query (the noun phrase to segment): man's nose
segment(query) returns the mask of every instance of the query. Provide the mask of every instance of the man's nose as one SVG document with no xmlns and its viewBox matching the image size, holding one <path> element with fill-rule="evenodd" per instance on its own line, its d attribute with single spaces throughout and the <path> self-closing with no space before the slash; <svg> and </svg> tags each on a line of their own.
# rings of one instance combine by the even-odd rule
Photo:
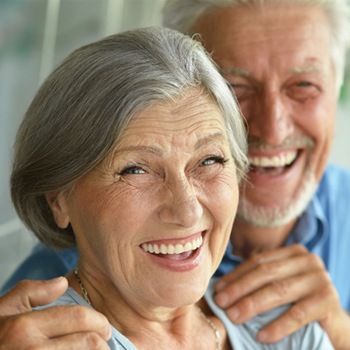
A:
<svg viewBox="0 0 350 350">
<path fill-rule="evenodd" d="M 159 217 L 162 222 L 186 227 L 191 227 L 198 223 L 203 213 L 203 208 L 197 197 L 197 194 L 195 188 L 185 176 L 181 176 L 181 177 L 167 181 L 164 191 L 164 199 L 159 211 Z"/>
<path fill-rule="evenodd" d="M 256 104 L 251 110 L 252 111 L 251 115 L 247 118 L 249 130 L 248 131 L 250 136 L 256 136 L 264 142 L 273 145 L 280 145 L 288 136 L 292 134 L 294 126 L 292 118 L 291 101 L 279 91 L 274 92 L 269 91 L 263 93 L 260 95 Z"/>
</svg>

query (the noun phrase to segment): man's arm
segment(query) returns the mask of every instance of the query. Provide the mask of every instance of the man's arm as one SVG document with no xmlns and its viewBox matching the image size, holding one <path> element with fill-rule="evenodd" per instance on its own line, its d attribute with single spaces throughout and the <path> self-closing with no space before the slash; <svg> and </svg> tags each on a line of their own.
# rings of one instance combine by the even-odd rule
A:
<svg viewBox="0 0 350 350">
<path fill-rule="evenodd" d="M 100 313 L 82 306 L 58 306 L 32 312 L 33 307 L 50 304 L 67 290 L 68 283 L 65 278 L 61 277 L 48 281 L 24 281 L 18 284 L 0 299 L 0 350 L 23 349 L 32 348 L 41 349 L 110 349 L 105 341 L 111 337 L 111 330 L 107 319 Z"/>
<path fill-rule="evenodd" d="M 13 287 L 19 282 L 23 280 L 48 280 L 59 276 L 63 276 L 74 268 L 77 264 L 77 248 L 70 248 L 62 250 L 57 250 L 47 247 L 41 243 L 38 243 L 33 249 L 30 255 L 19 265 L 0 290 L 0 295 L 2 295 Z"/>
<path fill-rule="evenodd" d="M 338 294 L 321 259 L 315 255 L 310 253 L 302 245 L 295 245 L 257 254 L 252 257 L 221 279 L 216 288 L 217 293 L 215 299 L 218 305 L 227 311 L 228 316 L 234 323 L 242 323 L 259 314 L 281 305 L 292 304 L 290 308 L 280 317 L 262 329 L 257 336 L 260 341 L 268 343 L 278 341 L 308 323 L 318 321 L 326 331 L 334 346 L 337 350 L 350 349 L 350 317 L 342 308 L 340 304 Z"/>
</svg>

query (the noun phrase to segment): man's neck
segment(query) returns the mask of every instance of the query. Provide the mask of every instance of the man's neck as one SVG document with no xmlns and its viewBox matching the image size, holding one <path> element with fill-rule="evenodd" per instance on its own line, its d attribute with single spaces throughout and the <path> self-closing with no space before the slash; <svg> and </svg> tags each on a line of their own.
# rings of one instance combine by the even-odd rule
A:
<svg viewBox="0 0 350 350">
<path fill-rule="evenodd" d="M 233 247 L 233 253 L 236 255 L 246 259 L 255 254 L 261 252 L 273 250 L 283 246 L 296 222 L 294 221 L 285 225 L 276 227 L 261 227 L 253 226 L 237 218 L 234 224 L 231 236 L 231 240 Z"/>
</svg>

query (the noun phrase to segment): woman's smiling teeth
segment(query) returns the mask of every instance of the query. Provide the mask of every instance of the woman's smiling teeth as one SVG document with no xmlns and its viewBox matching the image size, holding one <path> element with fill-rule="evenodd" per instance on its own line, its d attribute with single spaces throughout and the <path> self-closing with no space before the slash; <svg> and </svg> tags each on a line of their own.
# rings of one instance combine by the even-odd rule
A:
<svg viewBox="0 0 350 350">
<path fill-rule="evenodd" d="M 150 253 L 159 254 L 179 254 L 195 250 L 201 246 L 203 242 L 202 236 L 199 237 L 191 242 L 188 242 L 183 245 L 184 244 L 161 244 L 157 244 L 143 243 L 141 246 L 143 250 Z"/>
</svg>

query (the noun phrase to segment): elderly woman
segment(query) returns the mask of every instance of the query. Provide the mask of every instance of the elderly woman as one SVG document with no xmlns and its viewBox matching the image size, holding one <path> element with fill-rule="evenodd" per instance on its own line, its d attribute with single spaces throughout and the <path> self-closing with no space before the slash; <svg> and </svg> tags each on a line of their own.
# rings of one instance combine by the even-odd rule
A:
<svg viewBox="0 0 350 350">
<path fill-rule="evenodd" d="M 50 75 L 38 92 L 28 110 L 17 135 L 11 184 L 13 201 L 20 217 L 42 242 L 55 248 L 77 246 L 80 252 L 78 267 L 67 276 L 71 287 L 55 304 L 79 304 L 94 308 L 106 316 L 112 326 L 112 337 L 107 344 L 113 349 L 242 349 L 241 328 L 232 326 L 214 305 L 211 290 L 202 298 L 226 248 L 238 202 L 238 184 L 246 168 L 245 135 L 241 117 L 228 87 L 199 43 L 175 31 L 154 27 L 114 35 L 76 50 Z M 312 325 L 306 329 L 315 337 L 308 342 L 309 348 L 330 349 L 328 339 L 320 329 Z"/>
</svg>

